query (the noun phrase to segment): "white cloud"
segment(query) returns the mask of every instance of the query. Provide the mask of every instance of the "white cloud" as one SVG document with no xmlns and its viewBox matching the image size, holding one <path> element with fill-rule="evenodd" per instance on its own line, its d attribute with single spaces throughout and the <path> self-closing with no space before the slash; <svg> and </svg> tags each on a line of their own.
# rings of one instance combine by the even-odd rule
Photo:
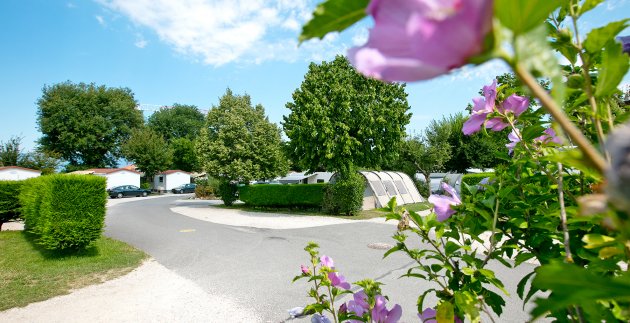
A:
<svg viewBox="0 0 630 323">
<path fill-rule="evenodd" d="M 139 28 L 147 28 L 156 33 L 159 38 L 180 53 L 209 65 L 218 66 L 229 63 L 258 63 L 269 60 L 293 61 L 299 59 L 308 59 L 330 56 L 343 51 L 345 47 L 335 39 L 327 39 L 320 41 L 305 42 L 297 51 L 297 37 L 301 26 L 308 18 L 314 5 L 307 0 L 182 0 L 178 1 L 166 0 L 95 0 L 100 4 L 117 14 L 121 14 L 127 17 Z"/>
<path fill-rule="evenodd" d="M 610 11 L 616 10 L 618 8 L 623 6 L 626 2 L 626 0 L 614 0 L 606 2 L 606 9 Z"/>
<path fill-rule="evenodd" d="M 148 41 L 143 38 L 142 34 L 136 34 L 136 41 L 134 44 L 136 47 L 141 48 L 141 49 L 146 47 L 148 45 Z"/>
<path fill-rule="evenodd" d="M 74 4 L 75 3 L 70 2 L 66 3 L 66 7 L 72 9 L 76 8 L 76 5 Z"/>
<path fill-rule="evenodd" d="M 105 26 L 105 22 L 103 17 L 98 15 L 95 16 L 95 17 L 98 22 L 101 26 Z"/>
<path fill-rule="evenodd" d="M 508 65 L 502 61 L 495 59 L 479 66 L 467 65 L 455 70 L 446 76 L 441 78 L 451 81 L 464 80 L 480 80 L 489 83 L 497 76 L 511 71 Z"/>
</svg>

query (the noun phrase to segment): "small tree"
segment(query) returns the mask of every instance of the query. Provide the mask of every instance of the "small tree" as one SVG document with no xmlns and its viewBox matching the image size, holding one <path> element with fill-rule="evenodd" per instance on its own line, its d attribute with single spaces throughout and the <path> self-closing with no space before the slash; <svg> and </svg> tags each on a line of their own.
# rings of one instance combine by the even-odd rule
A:
<svg viewBox="0 0 630 323">
<path fill-rule="evenodd" d="M 224 183 L 230 183 L 234 185 L 238 182 L 245 183 L 255 179 L 270 179 L 287 173 L 287 162 L 282 152 L 280 130 L 275 124 L 271 123 L 265 115 L 264 108 L 260 105 L 252 106 L 250 97 L 246 95 L 234 95 L 229 88 L 224 95 L 220 98 L 218 106 L 214 106 L 208 113 L 205 126 L 201 131 L 196 146 L 202 164 L 207 174 L 221 180 L 223 188 L 229 188 Z M 221 189 L 219 193 L 226 205 L 232 205 L 233 192 L 232 188 L 228 190 Z"/>
<path fill-rule="evenodd" d="M 21 156 L 21 149 L 20 147 L 22 138 L 20 137 L 14 136 L 5 142 L 0 140 L 0 166 L 17 166 L 20 160 Z"/>
<path fill-rule="evenodd" d="M 172 152 L 164 138 L 152 130 L 147 128 L 140 128 L 132 131 L 131 136 L 122 146 L 122 151 L 126 159 L 134 162 L 138 169 L 145 173 L 146 177 L 150 182 L 154 175 L 161 171 L 168 169 L 172 161 Z"/>
</svg>

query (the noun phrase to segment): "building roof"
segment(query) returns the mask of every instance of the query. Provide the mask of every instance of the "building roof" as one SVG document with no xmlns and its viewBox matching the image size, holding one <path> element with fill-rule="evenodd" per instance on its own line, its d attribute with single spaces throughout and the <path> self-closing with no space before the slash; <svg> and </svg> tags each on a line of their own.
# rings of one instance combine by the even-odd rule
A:
<svg viewBox="0 0 630 323">
<path fill-rule="evenodd" d="M 162 172 L 157 175 L 167 175 L 179 172 L 182 173 L 186 174 L 191 175 L 191 173 L 185 171 L 179 170 L 169 170 Z"/>
<path fill-rule="evenodd" d="M 27 171 L 33 172 L 41 174 L 41 171 L 27 168 L 16 166 L 3 166 L 5 167 L 0 167 L 0 171 L 5 170 L 13 169 L 17 169 Z"/>
<path fill-rule="evenodd" d="M 93 175 L 94 174 L 109 174 L 121 171 L 125 171 L 130 172 L 137 174 L 141 174 L 140 172 L 133 170 L 126 169 L 122 168 L 92 168 L 85 171 L 91 171 Z"/>
</svg>

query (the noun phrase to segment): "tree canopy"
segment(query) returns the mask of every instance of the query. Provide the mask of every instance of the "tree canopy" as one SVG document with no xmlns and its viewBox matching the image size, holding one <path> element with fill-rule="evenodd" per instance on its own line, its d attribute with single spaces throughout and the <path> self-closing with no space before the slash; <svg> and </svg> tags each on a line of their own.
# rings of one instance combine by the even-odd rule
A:
<svg viewBox="0 0 630 323">
<path fill-rule="evenodd" d="M 229 88 L 219 100 L 219 104 L 212 107 L 207 116 L 205 125 L 202 129 L 196 144 L 197 151 L 204 169 L 208 175 L 224 180 L 246 182 L 257 179 L 270 179 L 287 173 L 287 162 L 282 152 L 280 131 L 278 127 L 269 121 L 262 105 L 252 106 L 250 95 L 234 95 Z"/>
<path fill-rule="evenodd" d="M 138 169 L 145 173 L 147 179 L 151 180 L 155 174 L 161 171 L 167 170 L 170 166 L 172 162 L 172 151 L 162 136 L 149 128 L 141 128 L 133 130 L 130 137 L 122 146 L 122 152 L 126 159 L 133 161 Z"/>
<path fill-rule="evenodd" d="M 405 128 L 411 117 L 404 84 L 386 83 L 364 77 L 355 71 L 345 57 L 338 56 L 331 62 L 311 63 L 301 85 L 293 94 L 293 101 L 286 104 L 291 113 L 284 117 L 283 125 L 285 133 L 290 139 L 288 150 L 292 160 L 308 171 L 341 171 L 355 167 L 377 168 L 395 158 L 405 134 Z"/>
<path fill-rule="evenodd" d="M 172 139 L 169 145 L 170 148 L 173 152 L 173 156 L 171 168 L 176 169 L 183 170 L 189 172 L 196 172 L 201 170 L 201 166 L 195 149 L 195 145 L 193 140 L 183 137 L 185 138 L 178 138 Z"/>
<path fill-rule="evenodd" d="M 43 135 L 38 141 L 44 152 L 57 154 L 70 164 L 70 168 L 111 167 L 117 166 L 117 160 L 121 155 L 119 147 L 128 137 L 133 129 L 139 127 L 143 124 L 142 113 L 136 107 L 136 102 L 130 88 L 111 88 L 83 83 L 75 84 L 69 81 L 49 86 L 44 86 L 42 96 L 38 101 L 38 126 Z"/>
<path fill-rule="evenodd" d="M 44 152 L 39 149 L 28 152 L 24 151 L 21 146 L 22 142 L 22 138 L 17 136 L 13 136 L 5 142 L 0 140 L 0 166 L 16 166 L 39 170 L 44 174 L 50 174 L 55 172 L 60 162 L 58 156 Z"/>
<path fill-rule="evenodd" d="M 170 107 L 164 107 L 152 114 L 148 119 L 147 126 L 164 137 L 169 142 L 177 138 L 187 138 L 192 140 L 196 138 L 200 130 L 204 124 L 204 115 L 200 112 L 196 106 L 179 104 L 175 103 Z"/>
</svg>

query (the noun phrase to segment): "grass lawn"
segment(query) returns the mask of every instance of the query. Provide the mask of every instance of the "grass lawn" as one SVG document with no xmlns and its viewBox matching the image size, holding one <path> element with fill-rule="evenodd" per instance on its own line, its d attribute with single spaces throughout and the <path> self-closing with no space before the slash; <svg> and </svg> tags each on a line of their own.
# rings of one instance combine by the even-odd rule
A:
<svg viewBox="0 0 630 323">
<path fill-rule="evenodd" d="M 34 302 L 45 300 L 58 295 L 68 294 L 71 290 L 98 283 L 126 274 L 135 268 L 147 257 L 145 253 L 119 241 L 104 237 L 96 241 L 93 246 L 81 252 L 73 254 L 67 254 L 41 249 L 32 243 L 33 235 L 20 231 L 2 231 L 0 235 L 0 301 L 0 311 L 15 307 L 21 307 Z"/>
<path fill-rule="evenodd" d="M 388 212 L 384 209 L 362 210 L 357 215 L 353 216 L 330 215 L 322 212 L 322 211 L 314 209 L 309 210 L 282 208 L 273 208 L 253 207 L 242 204 L 236 204 L 231 206 L 218 205 L 214 207 L 217 207 L 231 209 L 236 209 L 253 212 L 272 213 L 288 214 L 293 215 L 329 216 L 346 219 L 355 220 L 362 220 L 380 217 L 384 217 Z M 423 202 L 419 203 L 409 204 L 398 207 L 403 207 L 408 210 L 417 212 L 430 209 L 431 208 L 431 204 L 427 202 Z"/>
</svg>

